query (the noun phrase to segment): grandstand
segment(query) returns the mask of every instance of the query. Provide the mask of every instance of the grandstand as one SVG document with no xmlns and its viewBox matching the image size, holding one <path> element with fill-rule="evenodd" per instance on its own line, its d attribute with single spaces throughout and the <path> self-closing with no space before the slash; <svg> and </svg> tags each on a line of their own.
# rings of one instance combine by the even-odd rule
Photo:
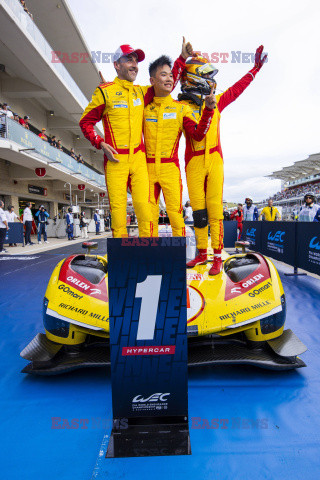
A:
<svg viewBox="0 0 320 480">
<path fill-rule="evenodd" d="M 282 220 L 290 220 L 294 218 L 294 213 L 299 211 L 301 205 L 302 205 L 304 196 L 307 191 L 312 191 L 317 199 L 318 204 L 320 201 L 320 153 L 309 155 L 308 159 L 297 161 L 292 165 L 274 172 L 266 177 L 282 180 L 282 187 L 281 191 L 272 196 L 268 197 L 273 199 L 275 205 L 282 207 Z M 267 203 L 269 199 L 265 199 L 257 205 L 260 208 L 264 207 Z"/>
</svg>

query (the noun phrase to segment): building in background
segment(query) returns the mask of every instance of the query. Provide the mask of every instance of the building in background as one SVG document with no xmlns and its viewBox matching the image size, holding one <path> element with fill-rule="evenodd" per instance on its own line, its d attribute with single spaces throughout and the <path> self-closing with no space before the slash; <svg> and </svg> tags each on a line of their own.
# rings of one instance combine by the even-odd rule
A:
<svg viewBox="0 0 320 480">
<path fill-rule="evenodd" d="M 11 115 L 0 115 L 0 199 L 4 201 L 6 206 L 13 205 L 16 212 L 23 210 L 27 201 L 31 201 L 34 209 L 43 204 L 52 218 L 72 204 L 77 204 L 91 216 L 96 206 L 107 205 L 102 153 L 96 150 L 83 137 L 79 127 L 79 119 L 92 93 L 99 82 L 98 70 L 95 64 L 90 61 L 90 53 L 85 41 L 65 1 L 58 0 L 52 1 L 28 0 L 27 6 L 33 18 L 24 10 L 19 0 L 2 0 L 0 4 L 0 104 L 6 103 L 23 121 L 19 122 L 14 120 Z M 54 61 L 54 51 L 86 54 L 87 62 L 62 63 Z M 55 136 L 57 141 L 61 139 L 62 150 L 52 146 L 38 136 L 43 127 L 48 138 Z M 73 147 L 76 155 L 82 154 L 83 163 L 69 154 Z M 29 130 L 23 125 L 25 116 L 29 117 Z"/>
<path fill-rule="evenodd" d="M 310 155 L 307 159 L 295 162 L 292 166 L 285 167 L 268 175 L 269 178 L 280 179 L 282 182 L 282 187 L 281 191 L 271 197 L 274 202 L 274 206 L 281 207 L 283 220 L 293 220 L 296 215 L 299 211 L 301 206 L 304 202 L 304 196 L 306 192 L 310 191 L 314 193 L 318 203 L 320 200 L 320 153 Z M 268 199 L 258 203 L 257 205 L 259 209 L 267 205 Z"/>
</svg>

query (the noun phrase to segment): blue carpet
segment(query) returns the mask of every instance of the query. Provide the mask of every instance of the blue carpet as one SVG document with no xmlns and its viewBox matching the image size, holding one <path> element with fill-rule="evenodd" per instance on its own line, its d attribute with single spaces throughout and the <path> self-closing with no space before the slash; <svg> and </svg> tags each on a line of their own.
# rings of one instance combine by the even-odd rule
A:
<svg viewBox="0 0 320 480">
<path fill-rule="evenodd" d="M 279 269 L 287 298 L 287 328 L 291 328 L 308 347 L 308 351 L 302 356 L 308 367 L 297 371 L 279 372 L 243 367 L 221 367 L 193 369 L 189 373 L 189 413 L 192 456 L 116 459 L 105 459 L 100 469 L 99 478 L 153 480 L 199 478 L 245 480 L 251 479 L 312 480 L 320 478 L 319 448 L 320 444 L 320 418 L 319 414 L 320 376 L 319 336 L 320 326 L 320 281 L 310 277 L 284 277 L 284 271 L 290 271 L 281 265 Z M 0 343 L 2 364 L 0 410 L 1 414 L 1 477 L 10 479 L 89 480 L 95 466 L 104 433 L 111 429 L 111 399 L 109 371 L 101 369 L 76 371 L 62 376 L 42 377 L 24 375 L 19 371 L 27 364 L 18 354 L 42 327 L 42 301 L 48 279 L 55 265 L 63 255 L 76 249 L 71 246 L 64 249 L 29 256 L 29 260 L 0 260 L 2 287 L 0 291 L 1 333 Z M 215 428 L 208 428 L 213 418 Z"/>
</svg>

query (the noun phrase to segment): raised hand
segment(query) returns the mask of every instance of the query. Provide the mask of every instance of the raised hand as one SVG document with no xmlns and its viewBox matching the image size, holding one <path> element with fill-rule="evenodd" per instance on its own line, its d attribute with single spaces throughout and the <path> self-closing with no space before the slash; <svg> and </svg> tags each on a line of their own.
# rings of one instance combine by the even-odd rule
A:
<svg viewBox="0 0 320 480">
<path fill-rule="evenodd" d="M 101 148 L 108 159 L 109 160 L 116 163 L 119 163 L 119 160 L 115 158 L 113 154 L 117 154 L 118 153 L 113 147 L 108 144 L 104 142 L 101 142 Z"/>
<path fill-rule="evenodd" d="M 191 56 L 195 56 L 195 54 L 192 47 L 191 43 L 185 41 L 185 37 L 183 35 L 182 49 L 181 54 L 184 59 L 186 59 Z"/>
<path fill-rule="evenodd" d="M 214 84 L 211 88 L 210 94 L 206 96 L 204 100 L 205 100 L 205 106 L 210 109 L 215 109 L 217 104 L 216 99 L 214 92 L 215 85 L 214 87 Z"/>
<path fill-rule="evenodd" d="M 254 67 L 258 72 L 262 67 L 265 62 L 266 62 L 267 58 L 268 55 L 266 54 L 263 55 L 263 49 L 264 49 L 263 45 L 262 45 L 257 48 L 255 56 L 255 63 Z"/>
</svg>

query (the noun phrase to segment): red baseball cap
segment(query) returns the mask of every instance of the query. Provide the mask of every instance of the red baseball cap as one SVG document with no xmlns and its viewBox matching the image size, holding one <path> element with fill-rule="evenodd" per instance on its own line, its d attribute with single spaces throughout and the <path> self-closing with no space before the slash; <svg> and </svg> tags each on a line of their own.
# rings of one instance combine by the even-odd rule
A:
<svg viewBox="0 0 320 480">
<path fill-rule="evenodd" d="M 121 45 L 116 51 L 114 54 L 113 61 L 117 61 L 118 60 L 123 56 L 125 56 L 134 53 L 136 54 L 138 58 L 138 62 L 144 61 L 145 57 L 145 53 L 140 49 L 135 49 L 126 43 L 125 45 Z"/>
</svg>

